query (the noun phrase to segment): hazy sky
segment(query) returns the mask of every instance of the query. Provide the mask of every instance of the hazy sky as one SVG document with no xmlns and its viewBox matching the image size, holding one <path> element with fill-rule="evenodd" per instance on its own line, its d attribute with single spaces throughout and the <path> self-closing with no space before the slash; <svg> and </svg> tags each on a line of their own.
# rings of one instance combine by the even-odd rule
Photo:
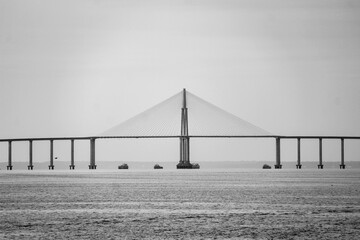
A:
<svg viewBox="0 0 360 240">
<path fill-rule="evenodd" d="M 360 2 L 356 0 L 250 0 L 246 1 L 236 0 L 171 1 L 67 0 L 56 1 L 44 0 L 0 0 L 0 137 L 83 136 L 96 135 L 179 92 L 184 88 L 214 104 L 272 133 L 288 135 L 296 134 L 309 135 L 323 134 L 360 135 Z"/>
</svg>

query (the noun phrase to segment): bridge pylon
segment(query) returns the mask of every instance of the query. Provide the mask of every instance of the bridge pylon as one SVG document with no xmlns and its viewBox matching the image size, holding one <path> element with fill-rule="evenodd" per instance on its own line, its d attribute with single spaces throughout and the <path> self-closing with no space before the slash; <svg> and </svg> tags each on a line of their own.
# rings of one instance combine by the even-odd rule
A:
<svg viewBox="0 0 360 240">
<path fill-rule="evenodd" d="M 186 97 L 186 89 L 183 89 L 183 105 L 181 111 L 181 127 L 180 148 L 180 160 L 178 164 L 177 165 L 177 169 L 189 169 L 193 168 L 193 166 L 190 162 L 190 140 L 188 132 L 188 113 Z"/>
</svg>

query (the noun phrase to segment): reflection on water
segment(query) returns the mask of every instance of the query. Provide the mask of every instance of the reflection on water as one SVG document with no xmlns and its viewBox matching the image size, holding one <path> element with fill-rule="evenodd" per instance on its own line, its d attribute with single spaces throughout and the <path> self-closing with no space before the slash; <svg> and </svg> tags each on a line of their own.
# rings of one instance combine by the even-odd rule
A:
<svg viewBox="0 0 360 240">
<path fill-rule="evenodd" d="M 221 171 L 217 172 L 200 170 L 156 171 L 130 171 L 105 172 L 95 171 L 50 172 L 46 171 L 0 172 L 0 239 L 60 239 L 114 239 L 118 238 L 137 239 L 211 239 L 215 238 L 280 239 L 356 239 L 360 234 L 360 170 L 272 170 L 250 171 Z"/>
</svg>

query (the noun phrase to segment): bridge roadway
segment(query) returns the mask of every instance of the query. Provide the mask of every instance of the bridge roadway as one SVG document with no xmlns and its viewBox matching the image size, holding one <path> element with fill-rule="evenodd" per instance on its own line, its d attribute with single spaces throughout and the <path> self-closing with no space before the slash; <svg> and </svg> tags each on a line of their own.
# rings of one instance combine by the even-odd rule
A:
<svg viewBox="0 0 360 240">
<path fill-rule="evenodd" d="M 171 136 L 99 136 L 77 137 L 61 137 L 39 138 L 12 138 L 0 139 L 0 142 L 8 142 L 8 161 L 7 170 L 12 170 L 13 167 L 12 162 L 12 142 L 29 141 L 29 162 L 28 169 L 33 171 L 33 141 L 50 141 L 50 159 L 49 170 L 54 170 L 53 145 L 53 141 L 71 141 L 71 158 L 70 169 L 75 169 L 74 148 L 74 140 L 90 140 L 90 160 L 89 169 L 96 169 L 95 158 L 95 140 L 98 139 L 135 138 L 183 138 L 186 136 L 176 135 Z M 297 139 L 297 163 L 296 168 L 301 170 L 301 156 L 300 152 L 301 146 L 301 139 L 319 139 L 319 161 L 318 168 L 323 170 L 322 153 L 322 139 L 339 139 L 341 142 L 341 156 L 340 169 L 345 169 L 344 148 L 344 140 L 353 139 L 360 139 L 360 136 L 299 136 L 269 135 L 189 135 L 185 138 L 274 138 L 276 141 L 276 156 L 275 169 L 282 169 L 280 152 L 281 146 L 281 139 Z"/>
</svg>

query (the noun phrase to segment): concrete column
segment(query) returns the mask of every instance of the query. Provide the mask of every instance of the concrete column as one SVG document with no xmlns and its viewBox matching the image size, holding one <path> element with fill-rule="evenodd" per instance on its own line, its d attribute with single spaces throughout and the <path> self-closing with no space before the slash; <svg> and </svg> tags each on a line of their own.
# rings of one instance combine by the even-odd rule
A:
<svg viewBox="0 0 360 240">
<path fill-rule="evenodd" d="M 181 162 L 186 163 L 186 141 L 184 137 L 182 139 L 182 146 L 183 146 L 182 150 L 182 154 L 183 158 L 182 158 Z"/>
<path fill-rule="evenodd" d="M 276 162 L 275 169 L 280 169 L 282 168 L 281 161 L 281 152 L 280 139 L 278 136 L 276 139 Z"/>
<path fill-rule="evenodd" d="M 301 164 L 301 139 L 299 138 L 297 138 L 297 163 L 296 167 L 297 169 L 301 169 L 302 165 Z"/>
<path fill-rule="evenodd" d="M 70 171 L 72 168 L 73 170 L 75 169 L 74 160 L 74 139 L 71 139 L 71 163 L 69 167 L 70 167 Z"/>
<path fill-rule="evenodd" d="M 53 142 L 54 142 L 51 138 L 50 143 L 50 161 L 49 170 L 54 170 L 54 166 L 53 159 L 54 161 L 53 150 Z"/>
<path fill-rule="evenodd" d="M 187 137 L 187 160 L 189 163 L 190 165 L 190 137 Z"/>
<path fill-rule="evenodd" d="M 12 170 L 13 166 L 12 165 L 12 141 L 8 141 L 8 163 L 7 170 Z"/>
<path fill-rule="evenodd" d="M 323 169 L 322 156 L 322 138 L 319 138 L 319 160 L 318 169 Z"/>
<path fill-rule="evenodd" d="M 28 170 L 33 170 L 33 141 L 31 140 L 29 140 L 29 161 Z"/>
<path fill-rule="evenodd" d="M 95 138 L 91 138 L 90 141 L 90 162 L 89 169 L 96 169 L 95 158 Z"/>
<path fill-rule="evenodd" d="M 344 138 L 341 138 L 341 160 L 340 169 L 345 169 L 344 156 Z"/>
<path fill-rule="evenodd" d="M 183 163 L 183 158 L 184 160 L 183 155 L 183 149 L 184 151 L 183 143 L 183 139 L 184 138 L 180 137 L 180 161 L 178 162 Z"/>
</svg>

